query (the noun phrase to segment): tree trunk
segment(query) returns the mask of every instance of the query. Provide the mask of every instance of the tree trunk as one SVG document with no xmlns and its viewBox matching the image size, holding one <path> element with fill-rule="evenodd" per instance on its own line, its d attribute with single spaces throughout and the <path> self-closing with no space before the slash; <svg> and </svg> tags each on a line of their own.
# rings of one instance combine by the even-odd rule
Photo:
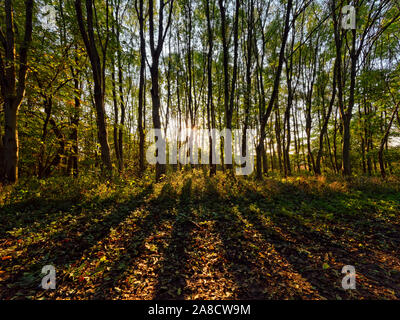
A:
<svg viewBox="0 0 400 320">
<path fill-rule="evenodd" d="M 387 143 L 391 127 L 395 117 L 398 111 L 400 104 L 397 104 L 397 105 L 391 117 L 388 125 L 386 129 L 383 137 L 381 141 L 379 150 L 378 155 L 380 170 L 382 178 L 386 177 L 385 165 L 384 164 L 383 153 L 385 145 L 387 146 Z"/>
<path fill-rule="evenodd" d="M 319 147 L 315 162 L 315 174 L 320 175 L 321 173 L 321 160 L 323 152 L 323 143 L 324 135 L 326 134 L 330 118 L 335 100 L 336 93 L 337 75 L 337 68 L 338 64 L 336 60 L 334 64 L 334 69 L 332 83 L 332 93 L 327 112 L 323 121 L 324 121 L 320 132 L 319 139 Z M 321 98 L 324 99 L 324 97 Z"/>
<path fill-rule="evenodd" d="M 163 0 L 160 0 L 160 5 L 158 13 L 159 20 L 158 25 L 158 36 L 157 45 L 155 42 L 154 17 L 154 0 L 149 0 L 149 33 L 152 62 L 150 69 L 152 85 L 151 91 L 152 103 L 152 113 L 154 129 L 161 129 L 160 112 L 160 101 L 159 78 L 159 60 L 166 34 L 170 25 L 173 5 L 173 0 L 170 1 L 169 14 L 167 24 L 164 31 L 163 21 L 165 4 Z M 156 165 L 156 181 L 159 181 L 161 177 L 166 171 L 166 164 L 157 162 Z M 161 150 L 157 150 L 157 156 L 160 151 Z M 166 150 L 162 150 L 162 152 L 166 152 Z"/>
<path fill-rule="evenodd" d="M 17 123 L 18 115 L 18 110 L 25 95 L 26 78 L 28 66 L 27 63 L 28 50 L 31 43 L 32 33 L 33 8 L 34 2 L 31 0 L 25 0 L 25 24 L 24 37 L 20 45 L 19 52 L 19 60 L 16 59 L 16 45 L 15 47 L 16 38 L 14 32 L 15 22 L 13 16 L 13 8 L 11 0 L 5 0 L 5 18 L 6 34 L 2 38 L 2 42 L 4 49 L 4 59 L 0 52 L 0 79 L 1 93 L 4 103 L 5 134 L 0 145 L 0 163 L 4 167 L 0 172 L 0 180 L 4 183 L 15 183 L 18 179 L 18 152 L 19 152 Z M 17 64 L 19 66 L 18 73 L 18 78 L 16 68 Z"/>
<path fill-rule="evenodd" d="M 84 20 L 82 12 L 81 0 L 75 0 L 75 6 L 79 28 L 81 34 L 91 62 L 94 84 L 94 102 L 96 110 L 96 120 L 98 132 L 98 138 L 100 145 L 102 162 L 110 175 L 112 172 L 112 165 L 110 153 L 110 148 L 108 142 L 108 136 L 105 115 L 105 65 L 108 36 L 108 22 L 107 25 L 107 35 L 106 44 L 103 48 L 103 63 L 102 63 L 97 49 L 93 25 L 93 0 L 86 0 L 87 26 L 87 32 L 84 24 Z M 106 1 L 107 23 L 108 21 L 108 0 Z"/>
<path fill-rule="evenodd" d="M 17 126 L 17 116 L 19 105 L 15 105 L 15 99 L 11 98 L 6 99 L 4 104 L 5 118 L 5 134 L 3 139 L 4 145 L 3 150 L 4 172 L 4 176 L 3 181 L 7 183 L 15 183 L 18 179 L 18 156 L 19 150 Z"/>
<path fill-rule="evenodd" d="M 114 57 L 112 57 L 112 68 L 111 72 L 112 84 L 112 95 L 113 99 L 114 115 L 113 136 L 115 153 L 118 165 L 119 170 L 120 168 L 119 164 L 120 162 L 120 153 L 118 139 L 118 130 L 119 114 L 117 97 L 116 90 L 115 66 L 115 64 Z"/>
<path fill-rule="evenodd" d="M 213 93 L 212 70 L 212 63 L 213 41 L 213 32 L 211 24 L 210 12 L 210 8 L 209 1 L 205 0 L 206 7 L 207 27 L 208 42 L 207 65 L 208 93 L 207 94 L 207 107 L 208 127 L 210 136 L 209 137 L 209 156 L 210 176 L 216 175 L 216 155 L 215 144 L 216 140 L 211 135 L 211 130 L 216 129 L 215 116 L 215 110 L 213 100 Z M 213 155 L 215 155 L 215 158 L 213 162 Z"/>
<path fill-rule="evenodd" d="M 144 7 L 143 0 L 139 0 L 139 8 L 137 5 L 137 1 L 135 2 L 135 6 L 139 22 L 140 36 L 140 65 L 139 82 L 138 105 L 138 120 L 139 142 L 139 173 L 140 175 L 144 172 L 145 168 L 144 150 L 145 144 L 145 137 L 143 125 L 144 102 L 145 96 L 145 92 L 144 88 L 145 82 L 146 55 L 146 46 L 144 32 Z"/>
<path fill-rule="evenodd" d="M 265 131 L 266 125 L 270 115 L 276 99 L 277 99 L 279 91 L 280 80 L 284 58 L 286 44 L 289 32 L 290 26 L 290 15 L 292 8 L 293 0 L 288 0 L 285 18 L 285 24 L 280 51 L 277 71 L 275 75 L 274 84 L 269 103 L 266 111 L 263 115 L 261 120 L 260 129 L 260 138 L 256 150 L 257 162 L 257 171 L 256 175 L 257 179 L 262 180 L 262 163 L 261 159 L 263 146 L 266 135 Z"/>
</svg>

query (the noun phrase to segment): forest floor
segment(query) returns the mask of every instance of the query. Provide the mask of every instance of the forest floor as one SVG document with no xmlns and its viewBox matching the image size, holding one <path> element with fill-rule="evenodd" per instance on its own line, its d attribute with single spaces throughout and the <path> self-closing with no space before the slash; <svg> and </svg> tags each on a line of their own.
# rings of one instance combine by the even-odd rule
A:
<svg viewBox="0 0 400 320">
<path fill-rule="evenodd" d="M 202 171 L 176 173 L 157 184 L 152 183 L 150 177 L 103 182 L 88 177 L 72 178 L 55 178 L 21 182 L 17 186 L 0 188 L 0 299 L 292 299 L 400 299 L 400 181 L 397 177 L 385 182 L 377 178 L 355 178 L 351 181 L 333 178 L 294 177 L 286 179 L 267 178 L 261 183 L 245 178 L 230 178 L 221 173 L 212 178 L 205 177 Z M 44 265 L 53 265 L 56 269 L 56 290 L 44 290 L 40 287 L 42 276 L 41 271 Z M 344 276 L 341 272 L 344 265 L 354 265 L 356 270 L 356 290 L 345 290 L 340 285 Z"/>
</svg>

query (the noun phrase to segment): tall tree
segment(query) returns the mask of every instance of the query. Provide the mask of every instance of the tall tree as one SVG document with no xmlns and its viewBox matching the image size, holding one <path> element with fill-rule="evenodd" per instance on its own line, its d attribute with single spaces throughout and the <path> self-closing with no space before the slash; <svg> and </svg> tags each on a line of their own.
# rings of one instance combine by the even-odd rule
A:
<svg viewBox="0 0 400 320">
<path fill-rule="evenodd" d="M 160 57 L 167 32 L 171 22 L 173 4 L 174 0 L 169 0 L 167 3 L 163 0 L 159 0 L 158 17 L 158 26 L 157 41 L 156 38 L 154 6 L 154 0 L 149 0 L 149 28 L 150 50 L 152 61 L 150 68 L 152 86 L 151 90 L 152 104 L 152 113 L 154 129 L 161 129 L 160 110 L 160 99 L 159 76 L 159 65 Z M 156 180 L 158 181 L 166 171 L 166 165 L 162 163 L 156 162 Z M 166 25 L 164 26 L 164 9 L 169 2 L 169 12 Z M 160 150 L 156 151 L 160 153 Z M 165 153 L 165 150 L 161 151 Z"/>
<path fill-rule="evenodd" d="M 278 97 L 281 75 L 284 59 L 285 49 L 288 36 L 290 28 L 290 17 L 293 4 L 293 0 L 288 0 L 285 16 L 284 29 L 282 37 L 278 63 L 277 70 L 275 74 L 273 88 L 269 102 L 264 114 L 261 116 L 260 131 L 260 136 L 259 141 L 257 145 L 256 151 L 257 171 L 257 179 L 262 179 L 262 151 L 264 147 L 264 141 L 266 137 L 266 125 L 267 123 L 276 99 Z"/>
<path fill-rule="evenodd" d="M 145 97 L 145 79 L 146 57 L 146 46 L 144 29 L 145 27 L 145 18 L 144 5 L 143 0 L 135 1 L 135 8 L 139 24 L 140 53 L 140 65 L 139 80 L 138 103 L 138 120 L 139 142 L 139 171 L 141 175 L 145 168 L 144 150 L 145 144 L 145 136 L 144 131 L 143 120 Z"/>
<path fill-rule="evenodd" d="M 227 4 L 223 0 L 219 0 L 219 4 L 221 19 L 222 48 L 223 52 L 223 61 L 224 83 L 224 101 L 225 119 L 225 123 L 226 129 L 231 130 L 232 128 L 232 120 L 234 108 L 234 92 L 236 87 L 237 71 L 238 49 L 238 40 L 239 18 L 240 0 L 235 0 L 235 12 L 233 29 L 234 35 L 233 34 L 234 50 L 233 67 L 231 85 L 230 89 L 229 64 L 230 59 L 229 56 L 229 43 L 228 26 L 226 14 L 227 10 Z M 227 168 L 231 169 L 232 165 L 227 163 Z"/>
<path fill-rule="evenodd" d="M 375 30 L 373 29 L 377 21 L 382 20 L 383 13 L 388 11 L 393 5 L 390 0 L 385 0 L 378 3 L 372 0 L 364 23 L 359 22 L 357 27 L 351 30 L 351 44 L 346 46 L 348 47 L 350 59 L 350 82 L 348 103 L 345 109 L 343 102 L 339 104 L 343 128 L 342 161 L 342 174 L 346 176 L 351 175 L 350 149 L 351 143 L 350 138 L 351 132 L 350 127 L 355 101 L 355 97 L 357 70 L 360 55 L 363 53 L 365 59 L 369 54 L 372 46 L 383 32 L 385 30 L 398 19 L 400 13 L 395 14 L 395 16 Z M 367 4 L 363 4 L 364 1 L 354 0 L 354 6 L 356 15 L 360 13 L 363 5 L 369 5 Z M 360 37 L 358 38 L 357 31 L 359 31 Z M 336 4 L 332 4 L 333 8 Z M 338 85 L 341 86 L 341 81 Z"/>
<path fill-rule="evenodd" d="M 0 141 L 0 180 L 6 183 L 15 183 L 18 179 L 18 155 L 19 149 L 17 124 L 18 110 L 25 95 L 26 81 L 28 66 L 28 52 L 32 37 L 32 30 L 33 10 L 34 0 L 25 0 L 25 18 L 24 35 L 23 39 L 19 45 L 18 55 L 16 54 L 18 41 L 15 32 L 15 26 L 13 0 L 5 0 L 5 23 L 6 29 L 5 33 L 0 28 L 0 38 L 4 51 L 4 57 L 0 52 L 0 78 L 1 94 L 4 102 L 5 122 L 5 132 L 4 136 Z"/>
<path fill-rule="evenodd" d="M 100 144 L 102 161 L 106 169 L 110 174 L 112 171 L 112 164 L 111 160 L 106 121 L 105 102 L 106 80 L 105 75 L 107 51 L 109 36 L 109 1 L 106 0 L 106 6 L 105 10 L 106 20 L 106 32 L 104 44 L 99 40 L 97 45 L 94 27 L 94 10 L 96 18 L 97 16 L 96 7 L 94 7 L 93 0 L 86 0 L 86 17 L 84 18 L 83 16 L 81 0 L 75 0 L 75 7 L 79 29 L 85 45 L 91 64 L 94 83 L 94 102 L 96 110 L 96 120 L 98 132 L 98 139 Z M 99 44 L 102 54 L 102 58 L 100 58 L 99 51 L 97 47 Z M 101 38 L 101 35 L 97 34 L 97 36 Z"/>
<path fill-rule="evenodd" d="M 213 101 L 213 92 L 212 69 L 212 61 L 214 41 L 212 25 L 211 25 L 210 2 L 211 1 L 205 0 L 206 13 L 207 21 L 207 37 L 208 41 L 207 64 L 208 93 L 207 96 L 207 107 L 208 129 L 211 130 L 216 129 L 215 108 Z M 210 155 L 209 153 L 210 173 L 211 176 L 216 174 L 216 165 L 213 161 L 213 154 L 215 154 L 215 143 L 216 139 L 210 135 L 209 137 Z M 212 12 L 214 13 L 214 2 L 212 2 L 213 10 Z"/>
</svg>

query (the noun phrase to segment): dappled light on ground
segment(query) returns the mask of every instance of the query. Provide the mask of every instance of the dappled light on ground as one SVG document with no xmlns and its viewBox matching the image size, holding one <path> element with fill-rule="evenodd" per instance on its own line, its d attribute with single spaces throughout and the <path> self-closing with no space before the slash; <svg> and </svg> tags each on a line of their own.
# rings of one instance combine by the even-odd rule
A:
<svg viewBox="0 0 400 320">
<path fill-rule="evenodd" d="M 200 170 L 189 173 L 177 174 L 159 183 L 127 181 L 109 182 L 76 182 L 67 196 L 57 192 L 60 187 L 56 179 L 44 188 L 40 185 L 28 195 L 21 196 L 21 189 L 3 190 L 0 241 L 0 297 L 4 299 L 32 298 L 79 299 L 354 299 L 400 299 L 400 197 L 398 181 L 386 182 L 362 178 L 349 181 L 310 178 L 268 179 L 261 183 L 249 179 L 231 178 L 221 173 L 213 178 L 204 177 Z M 56 269 L 57 289 L 46 291 L 40 288 L 43 265 L 54 265 Z M 354 265 L 357 273 L 357 290 L 344 291 L 341 286 L 343 265 Z"/>
</svg>

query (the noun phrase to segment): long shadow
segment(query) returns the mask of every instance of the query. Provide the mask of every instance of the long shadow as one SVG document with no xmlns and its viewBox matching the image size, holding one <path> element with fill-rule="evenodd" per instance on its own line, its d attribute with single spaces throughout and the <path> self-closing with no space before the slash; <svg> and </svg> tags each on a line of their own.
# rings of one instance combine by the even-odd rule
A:
<svg viewBox="0 0 400 320">
<path fill-rule="evenodd" d="M 333 239 L 327 234 L 312 229 L 295 217 L 300 214 L 298 203 L 292 203 L 295 198 L 282 199 L 281 193 L 267 201 L 264 195 L 255 193 L 251 195 L 251 200 L 239 198 L 231 199 L 232 203 L 239 203 L 244 217 L 262 236 L 265 242 L 273 245 L 278 253 L 290 263 L 295 271 L 311 284 L 323 297 L 335 299 L 339 296 L 346 298 L 351 298 L 349 294 L 343 291 L 340 286 L 341 275 L 339 270 L 323 270 L 324 255 L 329 252 L 334 260 L 344 264 L 354 264 L 354 257 L 352 253 L 352 246 Z M 249 293 L 247 288 L 249 280 L 244 270 L 252 268 L 253 258 L 246 251 L 247 247 L 237 242 L 233 244 L 229 235 L 232 231 L 243 230 L 244 224 L 234 218 L 225 223 L 219 219 L 216 230 L 220 232 L 226 251 L 227 258 L 230 262 L 230 270 L 233 275 L 238 286 L 237 297 L 242 299 L 251 298 L 262 298 L 263 294 L 255 292 Z M 250 212 L 246 206 L 255 202 L 261 202 L 265 207 L 274 210 L 275 214 L 268 215 L 274 225 L 286 235 L 290 235 L 291 240 L 279 233 L 271 227 L 266 227 L 258 214 Z M 305 201 L 322 198 L 317 195 L 310 194 L 291 186 L 288 191 L 295 192 L 297 201 L 301 199 Z M 382 228 L 395 229 L 387 223 L 379 223 L 373 214 L 367 214 L 368 219 L 377 223 Z M 380 298 L 369 290 L 360 290 L 357 295 L 363 297 Z M 286 211 L 294 211 L 294 215 L 288 216 L 279 210 L 286 207 Z M 355 221 L 361 217 L 349 216 L 346 221 Z M 240 251 L 245 252 L 239 259 L 233 254 Z M 345 212 L 346 206 L 338 201 L 341 211 Z M 257 287 L 257 281 L 250 280 L 252 288 Z M 386 285 L 390 289 L 398 290 L 395 285 Z M 281 206 L 278 210 L 274 209 L 277 202 Z M 312 259 L 308 256 L 307 251 L 313 254 Z M 244 238 L 242 231 L 238 238 Z M 363 233 L 359 231 L 360 240 Z M 359 271 L 367 271 L 360 267 Z M 372 234 L 374 229 L 368 231 Z M 343 197 L 340 193 L 336 196 Z M 378 281 L 379 286 L 383 284 Z M 375 260 L 370 263 L 377 263 Z"/>
<path fill-rule="evenodd" d="M 305 254 L 299 254 L 297 248 L 300 245 L 287 238 L 285 238 L 279 233 L 271 227 L 267 227 L 264 222 L 260 219 L 259 214 L 249 210 L 249 204 L 262 203 L 264 209 L 266 208 L 274 210 L 277 203 L 281 201 L 273 198 L 270 200 L 265 199 L 265 196 L 256 192 L 252 194 L 252 202 L 247 199 L 237 198 L 232 202 L 236 203 L 240 203 L 239 209 L 241 214 L 262 237 L 264 242 L 272 245 L 278 254 L 288 262 L 296 273 L 300 275 L 316 289 L 318 295 L 324 295 L 324 287 L 327 286 L 331 288 L 333 287 L 333 283 L 328 279 L 325 276 L 321 270 L 310 270 L 310 267 L 316 263 Z M 285 217 L 279 213 L 274 215 L 268 215 L 268 217 L 276 217 L 276 219 L 272 220 L 273 224 L 280 229 L 283 229 L 283 233 L 288 233 L 286 226 L 282 226 L 280 219 Z M 288 279 L 281 279 L 282 283 L 287 283 Z M 271 265 L 271 272 L 273 273 L 274 267 Z M 303 298 L 305 296 L 297 295 L 298 298 Z M 286 203 L 291 210 L 290 203 Z M 240 283 L 243 280 L 238 279 Z M 336 298 L 334 294 L 332 298 Z M 239 226 L 234 227 L 239 229 Z"/>
<path fill-rule="evenodd" d="M 383 216 L 376 211 L 380 208 L 376 205 L 370 205 L 381 200 L 386 201 L 391 200 L 391 195 L 377 192 L 374 194 L 364 194 L 358 198 L 354 198 L 355 196 L 342 193 L 334 193 L 329 196 L 325 195 L 319 196 L 302 192 L 299 198 L 311 205 L 314 212 L 322 210 L 334 218 L 327 222 L 333 225 L 332 231 L 336 232 L 338 237 L 342 236 L 343 230 L 350 227 L 353 232 L 353 237 L 362 243 L 368 236 L 368 241 L 372 241 L 375 248 L 390 254 L 397 248 L 400 243 L 400 225 L 393 219 L 389 219 L 388 214 Z M 274 199 L 274 202 L 278 201 L 281 209 L 287 208 L 295 212 L 294 219 L 299 220 L 299 223 L 305 225 L 301 221 L 307 219 L 312 222 L 316 220 L 316 217 L 312 217 L 309 212 L 304 212 L 298 203 L 294 203 L 294 198 L 280 196 L 280 199 Z M 361 205 L 357 202 L 353 205 L 347 205 L 355 200 L 360 201 Z M 315 232 L 315 237 L 322 233 Z M 293 185 L 291 190 L 297 190 Z M 400 210 L 400 201 L 397 205 Z M 315 231 L 310 229 L 311 233 Z M 390 244 L 388 248 L 386 246 Z"/>
<path fill-rule="evenodd" d="M 306 219 L 312 222 L 321 219 L 332 225 L 332 229 L 339 233 L 344 231 L 340 229 L 351 227 L 355 231 L 354 236 L 360 241 L 365 241 L 366 236 L 371 240 L 375 240 L 373 245 L 383 251 L 387 250 L 380 245 L 389 241 L 393 243 L 393 248 L 400 244 L 400 225 L 396 220 L 396 216 L 383 215 L 378 212 L 380 208 L 376 203 L 380 201 L 390 201 L 400 210 L 400 195 L 393 190 L 385 194 L 382 190 L 378 190 L 374 193 L 349 194 L 341 191 L 334 191 L 324 192 L 312 190 L 307 192 L 295 185 L 284 185 L 280 193 L 274 196 L 268 201 L 260 194 L 254 194 L 253 199 L 258 203 L 264 206 L 262 209 L 278 212 L 280 217 L 282 215 L 280 211 L 291 211 L 295 214 L 290 217 Z M 302 209 L 302 203 L 307 204 L 308 210 Z M 396 205 L 395 199 L 398 194 L 399 201 Z M 240 198 L 235 201 L 243 202 Z M 330 219 L 325 218 L 330 215 Z"/>
<path fill-rule="evenodd" d="M 186 288 L 186 284 L 185 275 L 190 276 L 188 269 L 189 258 L 187 251 L 191 250 L 191 234 L 194 230 L 194 225 L 191 221 L 190 212 L 189 214 L 181 209 L 178 209 L 176 219 L 173 225 L 173 229 L 169 243 L 163 254 L 164 258 L 158 269 L 157 282 L 155 289 L 154 299 L 158 300 L 163 299 L 183 299 L 185 294 L 189 294 Z"/>
<path fill-rule="evenodd" d="M 175 220 L 169 242 L 163 253 L 164 258 L 158 269 L 157 276 L 157 284 L 155 288 L 154 299 L 158 300 L 163 299 L 183 299 L 185 294 L 189 294 L 186 284 L 185 275 L 188 276 L 190 259 L 188 253 L 192 248 L 192 234 L 196 226 L 193 221 L 197 218 L 191 212 L 193 207 L 190 203 L 192 179 L 187 179 L 184 183 L 177 210 L 177 214 Z"/>
<path fill-rule="evenodd" d="M 131 267 L 135 264 L 135 260 L 141 256 L 145 249 L 146 238 L 155 233 L 162 223 L 168 220 L 171 220 L 171 216 L 165 207 L 158 207 L 154 205 L 147 210 L 150 210 L 149 214 L 142 220 L 138 221 L 134 230 L 128 231 L 130 234 L 125 233 L 123 242 L 119 244 L 126 249 L 122 252 L 121 251 L 119 258 L 113 258 L 112 264 L 107 269 L 102 276 L 102 284 L 96 288 L 93 294 L 94 299 L 112 299 L 114 294 L 113 289 L 118 285 L 121 289 L 125 285 L 120 282 L 125 279 Z"/>
<path fill-rule="evenodd" d="M 354 247 L 350 244 L 332 239 L 329 235 L 312 229 L 294 215 L 289 217 L 279 213 L 268 215 L 274 225 L 293 238 L 297 240 L 296 243 L 286 240 L 274 230 L 264 225 L 259 215 L 245 210 L 249 214 L 246 214 L 246 218 L 263 236 L 266 241 L 273 243 L 277 251 L 289 261 L 297 271 L 315 287 L 325 298 L 336 299 L 338 295 L 344 298 L 350 298 L 349 294 L 340 289 L 339 285 L 342 276 L 338 275 L 332 270 L 324 270 L 316 268 L 310 267 L 319 262 L 308 258 L 308 254 L 300 249 L 306 248 L 307 251 L 320 258 L 320 261 L 324 261 L 324 255 L 329 252 L 335 260 L 344 265 L 355 265 L 355 260 Z M 369 290 L 364 290 L 360 289 L 357 294 L 364 297 L 380 298 Z M 360 264 L 356 264 L 357 270 L 367 273 L 369 271 Z M 386 284 L 386 286 L 392 289 L 396 289 L 395 286 Z M 364 255 L 369 253 L 367 251 L 361 250 Z M 375 261 L 371 261 L 371 264 L 378 263 Z M 377 283 L 382 285 L 382 280 Z M 321 248 L 322 245 L 323 250 L 316 248 Z M 298 211 L 296 214 L 301 215 Z"/>
<path fill-rule="evenodd" d="M 106 202 L 107 206 L 102 206 L 93 213 L 80 217 L 70 224 L 66 226 L 66 230 L 59 230 L 48 238 L 44 246 L 41 242 L 29 245 L 25 249 L 25 253 L 20 256 L 4 263 L 5 270 L 11 270 L 16 264 L 24 267 L 11 275 L 6 282 L 2 283 L 0 289 L 1 295 L 7 296 L 11 296 L 16 292 L 27 292 L 37 290 L 40 283 L 40 276 L 41 268 L 46 265 L 53 265 L 57 268 L 68 265 L 83 256 L 86 250 L 87 250 L 107 235 L 111 229 L 123 221 L 131 212 L 142 204 L 145 196 L 151 192 L 151 188 L 147 188 L 137 195 L 133 197 L 127 202 L 118 204 L 109 214 L 104 217 L 104 211 L 109 210 L 112 203 Z"/>
<path fill-rule="evenodd" d="M 263 284 L 267 283 L 267 279 L 261 274 L 259 272 L 257 265 L 255 264 L 256 258 L 243 243 L 245 240 L 245 236 L 243 232 L 244 226 L 236 218 L 232 217 L 232 219 L 224 221 L 222 218 L 217 219 L 214 231 L 219 233 L 221 239 L 224 247 L 224 253 L 227 264 L 227 268 L 237 287 L 234 293 L 234 298 L 241 299 L 264 298 L 262 290 Z M 236 239 L 231 238 L 231 233 L 236 233 Z"/>
<path fill-rule="evenodd" d="M 234 294 L 234 299 L 281 299 L 289 297 L 294 298 L 299 298 L 302 294 L 309 298 L 317 297 L 319 293 L 304 292 L 294 286 L 286 286 L 285 270 L 278 264 L 279 257 L 276 257 L 277 260 L 264 259 L 259 256 L 260 250 L 259 245 L 264 245 L 254 241 L 251 234 L 246 235 L 245 230 L 250 228 L 239 217 L 236 213 L 231 212 L 228 216 L 223 213 L 216 218 L 215 230 L 219 235 L 222 241 L 225 251 L 226 264 L 228 271 L 235 283 L 236 287 Z M 222 210 L 227 212 L 228 203 L 221 202 Z"/>
<path fill-rule="evenodd" d="M 326 277 L 326 274 L 323 272 L 322 265 L 315 268 L 316 262 L 309 258 L 308 257 L 307 253 L 301 253 L 298 251 L 299 245 L 282 237 L 278 232 L 271 228 L 265 227 L 263 221 L 255 214 L 249 214 L 245 217 L 261 235 L 265 241 L 271 243 L 274 247 L 276 251 L 290 263 L 294 270 L 298 273 L 314 287 L 317 289 L 318 293 L 326 298 L 331 298 L 335 299 L 336 295 L 335 294 L 343 293 L 335 289 L 332 279 Z M 286 227 L 273 220 L 273 223 L 284 232 L 287 233 Z M 311 246 L 307 245 L 307 249 L 311 251 Z M 297 240 L 301 243 L 301 239 Z M 302 243 L 303 247 L 306 243 Z"/>
<path fill-rule="evenodd" d="M 174 207 L 175 203 L 176 192 L 170 188 L 170 184 L 165 184 L 157 197 L 152 199 L 143 209 L 150 212 L 144 218 L 138 217 L 128 223 L 121 226 L 124 236 L 122 241 L 117 246 L 125 248 L 123 252 L 120 252 L 119 257 L 112 259 L 111 265 L 107 265 L 107 269 L 102 275 L 102 282 L 100 286 L 96 287 L 91 297 L 95 299 L 113 299 L 113 290 L 117 285 L 123 288 L 124 284 L 120 282 L 124 280 L 135 261 L 145 250 L 145 244 L 146 238 L 153 234 L 164 222 L 173 218 L 169 212 L 170 209 Z M 75 281 L 72 285 L 79 291 L 81 289 Z M 83 284 L 82 290 L 85 289 Z"/>
<path fill-rule="evenodd" d="M 376 258 L 370 248 L 370 243 L 361 247 L 351 243 L 349 238 L 342 238 L 336 234 L 331 235 L 326 233 L 322 230 L 316 230 L 298 219 L 291 219 L 289 223 L 293 226 L 285 230 L 293 236 L 297 238 L 302 242 L 307 244 L 307 250 L 313 254 L 319 255 L 323 261 L 322 255 L 328 251 L 336 262 L 340 262 L 341 266 L 348 265 L 354 265 L 358 274 L 361 274 L 373 282 L 378 286 L 382 286 L 388 289 L 393 290 L 398 297 L 400 296 L 400 288 L 392 278 L 388 274 L 384 268 L 384 264 Z M 359 286 L 357 290 L 357 295 L 370 298 L 383 298 L 373 292 L 368 288 Z M 279 219 L 276 217 L 272 219 L 278 226 L 280 222 L 282 229 L 289 221 L 284 222 L 285 219 Z M 397 258 L 398 248 L 393 247 L 392 251 L 384 250 L 385 254 L 388 254 Z M 359 230 L 355 230 L 358 234 L 357 238 L 362 239 L 364 233 Z M 373 244 L 373 249 L 383 251 Z M 318 250 L 317 247 L 323 247 L 325 251 Z M 348 295 L 343 296 L 348 297 Z"/>
<path fill-rule="evenodd" d="M 213 232 L 219 235 L 222 241 L 227 268 L 236 285 L 235 298 L 246 299 L 284 298 L 289 296 L 296 298 L 310 298 L 292 287 L 284 287 L 288 281 L 280 272 L 276 272 L 276 262 L 266 259 L 261 262 L 254 241 L 245 230 L 250 227 L 239 217 L 244 217 L 261 236 L 264 243 L 272 245 L 278 254 L 289 263 L 291 268 L 313 286 L 318 294 L 326 298 L 335 299 L 339 296 L 343 298 L 351 298 L 339 286 L 343 275 L 335 273 L 333 269 L 323 270 L 321 263 L 324 253 L 331 252 L 333 259 L 343 264 L 354 264 L 353 245 L 336 239 L 341 236 L 340 229 L 330 228 L 335 232 L 334 236 L 308 226 L 316 219 L 309 211 L 302 217 L 301 200 L 310 203 L 311 208 L 320 209 L 332 214 L 339 212 L 337 221 L 332 222 L 333 226 L 352 223 L 360 227 L 352 227 L 356 239 L 362 240 L 364 236 L 374 237 L 373 245 L 383 252 L 393 254 L 397 250 L 399 227 L 379 218 L 371 207 L 371 212 L 359 212 L 363 215 L 345 215 L 347 207 L 344 203 L 342 193 L 331 193 L 330 199 L 334 206 L 319 208 L 312 201 L 317 199 L 323 202 L 326 195 L 317 195 L 305 192 L 294 186 L 289 186 L 280 193 L 267 200 L 263 194 L 252 191 L 251 197 L 225 199 L 200 199 L 198 205 L 204 206 L 206 212 L 218 212 L 217 216 L 210 215 L 209 219 L 215 221 Z M 35 291 L 41 279 L 26 278 L 23 272 L 40 275 L 41 268 L 48 263 L 64 269 L 73 262 L 79 261 L 85 255 L 94 260 L 90 250 L 97 243 L 107 237 L 111 228 L 115 228 L 128 218 L 134 210 L 142 206 L 150 211 L 142 220 L 135 220 L 135 228 L 128 229 L 128 235 L 124 235 L 121 246 L 125 248 L 104 273 L 102 283 L 90 295 L 97 299 L 113 298 L 112 288 L 123 280 L 136 259 L 144 249 L 146 238 L 155 233 L 165 221 L 174 221 L 168 244 L 162 251 L 163 259 L 157 269 L 157 281 L 154 299 L 181 299 L 192 293 L 186 285 L 185 276 L 190 276 L 189 251 L 193 250 L 192 235 L 196 228 L 196 216 L 190 213 L 197 205 L 191 201 L 191 179 L 185 181 L 179 201 L 175 200 L 177 194 L 172 190 L 166 190 L 156 199 L 146 205 L 142 201 L 152 189 L 145 190 L 140 194 L 112 209 L 113 201 L 106 201 L 87 215 L 83 215 L 62 229 L 49 236 L 46 243 L 40 242 L 27 246 L 25 255 L 10 261 L 2 261 L 2 266 L 9 270 L 15 265 L 25 265 L 22 269 L 0 284 L 0 298 L 10 298 L 17 292 Z M 369 272 L 366 265 L 360 263 L 355 268 L 384 287 L 378 277 L 390 280 L 383 269 L 375 279 Z M 357 296 L 376 298 L 381 298 L 367 288 L 361 288 Z M 71 287 L 78 285 L 70 279 L 65 278 L 58 284 Z M 255 203 L 260 206 L 261 212 L 252 212 L 247 206 Z M 40 225 L 44 226 L 56 219 L 50 214 Z M 386 287 L 393 289 L 400 299 L 400 288 L 386 283 Z M 9 224 L 6 228 L 13 228 L 24 225 L 22 218 L 16 225 Z M 239 214 L 231 210 L 232 202 L 239 205 Z M 380 264 L 368 255 L 366 259 L 372 264 Z M 64 203 L 64 210 L 69 210 L 73 203 Z M 369 250 L 357 248 L 359 253 L 368 254 Z M 271 222 L 267 227 L 263 220 L 267 216 Z M 381 199 L 382 195 L 371 195 L 371 199 Z M 77 210 L 77 215 L 84 207 L 80 206 Z M 104 215 L 105 210 L 111 210 L 110 214 Z M 175 207 L 177 215 L 170 213 Z M 274 276 L 266 275 L 265 269 Z M 77 289 L 85 290 L 84 284 Z M 356 223 L 363 218 L 365 223 Z"/>
<path fill-rule="evenodd" d="M 81 204 L 78 199 L 74 198 L 61 200 L 54 200 L 42 199 L 40 197 L 21 202 L 8 204 L 0 206 L 0 224 L 2 227 L 0 230 L 0 237 L 9 237 L 8 231 L 18 228 L 25 228 L 24 232 L 32 232 L 37 231 L 54 221 L 60 218 L 65 213 L 75 213 L 81 211 L 85 206 L 89 206 L 89 204 Z"/>
</svg>

